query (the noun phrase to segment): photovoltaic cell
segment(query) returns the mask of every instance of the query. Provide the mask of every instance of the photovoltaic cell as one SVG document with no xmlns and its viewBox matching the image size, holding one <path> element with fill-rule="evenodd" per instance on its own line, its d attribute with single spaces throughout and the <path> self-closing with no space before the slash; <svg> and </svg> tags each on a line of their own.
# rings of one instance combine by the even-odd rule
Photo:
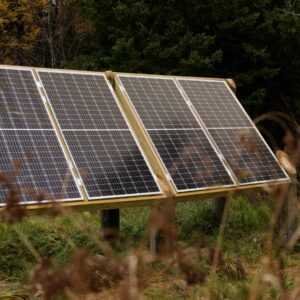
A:
<svg viewBox="0 0 300 300">
<path fill-rule="evenodd" d="M 124 129 L 129 130 L 128 126 L 111 92 L 103 75 L 93 75 L 90 73 L 85 74 L 60 72 L 38 71 L 40 77 L 45 88 L 62 130 L 74 130 L 78 129 L 87 130 L 99 129 L 103 130 Z"/>
<path fill-rule="evenodd" d="M 119 77 L 136 110 L 146 129 L 156 129 L 199 128 L 199 125 L 193 114 L 186 104 L 173 79 L 168 78 L 142 77 L 124 76 L 120 75 Z"/>
<path fill-rule="evenodd" d="M 109 197 L 150 194 L 160 193 L 159 189 L 143 156 L 127 124 L 103 74 L 97 73 L 55 72 L 39 70 L 38 73 L 50 103 L 55 114 L 68 147 L 80 174 L 87 192 L 90 199 Z"/>
<path fill-rule="evenodd" d="M 43 104 L 43 103 L 32 74 L 30 70 L 23 70 L 4 68 L 0 68 L 0 128 L 5 129 L 53 129 L 51 122 Z"/>
<path fill-rule="evenodd" d="M 181 130 L 177 131 L 159 130 L 153 130 L 149 131 L 149 135 L 154 144 L 178 190 L 192 190 L 202 188 L 206 188 L 223 185 L 230 185 L 232 182 L 220 160 L 213 148 L 201 129 L 197 129 L 193 130 Z"/>
<path fill-rule="evenodd" d="M 88 188 L 90 197 L 99 197 L 113 195 L 145 194 L 158 191 L 156 184 L 151 175 L 140 152 L 135 143 L 130 132 L 126 130 L 122 131 L 82 131 L 78 132 L 72 131 L 68 131 L 64 132 L 65 137 L 82 176 L 85 184 Z"/>
<path fill-rule="evenodd" d="M 281 179 L 286 178 L 281 168 L 258 134 L 255 129 L 244 129 L 237 128 L 233 129 L 214 129 L 210 130 L 211 135 L 223 153 L 231 167 L 241 183 L 248 183 Z"/>
<path fill-rule="evenodd" d="M 82 198 L 75 183 L 73 176 L 70 171 L 66 160 L 49 117 L 43 103 L 32 74 L 30 70 L 5 68 L 0 67 L 0 102 L 1 112 L 0 135 L 0 172 L 4 178 L 10 178 L 10 182 L 15 188 L 19 190 L 20 202 L 34 202 L 40 200 L 76 200 Z M 0 203 L 5 204 L 8 194 L 8 189 L 3 180 L 0 187 Z"/>
<path fill-rule="evenodd" d="M 73 199 L 77 199 L 81 198 L 75 183 L 73 179 L 58 141 L 55 132 L 51 130 L 36 131 L 36 130 L 25 131 L 9 130 L 0 130 L 0 169 L 2 174 L 12 175 L 12 182 L 16 187 L 20 188 L 20 202 L 30 202 L 37 201 L 38 195 L 43 195 L 44 200 Z M 7 190 L 3 185 L 0 191 L 0 202 L 4 204 Z"/>
<path fill-rule="evenodd" d="M 232 127 L 253 127 L 253 126 L 241 107 L 236 101 L 224 81 L 217 81 L 186 79 L 178 79 L 178 80 L 184 91 L 192 103 L 207 128 L 212 128 L 219 127 L 223 128 Z"/>
<path fill-rule="evenodd" d="M 234 184 L 227 171 L 184 99 L 174 80 L 170 78 L 160 77 L 149 77 L 125 75 L 118 75 L 119 80 L 145 128 L 149 137 L 178 191 L 183 191 L 203 189 L 219 186 L 226 186 Z"/>
<path fill-rule="evenodd" d="M 197 113 L 215 142 L 237 177 L 241 184 L 259 183 L 276 180 L 284 180 L 288 178 L 287 176 L 258 132 L 244 110 L 227 85 L 225 81 L 194 79 L 178 79 L 179 84 L 197 112 Z"/>
</svg>

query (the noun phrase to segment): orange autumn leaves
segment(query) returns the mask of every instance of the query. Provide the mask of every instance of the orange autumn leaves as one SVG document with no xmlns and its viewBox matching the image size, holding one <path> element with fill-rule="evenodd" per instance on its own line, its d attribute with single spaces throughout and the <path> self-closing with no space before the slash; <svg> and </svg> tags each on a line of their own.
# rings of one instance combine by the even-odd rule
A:
<svg viewBox="0 0 300 300">
<path fill-rule="evenodd" d="M 44 67 L 57 67 L 61 66 L 68 61 L 72 60 L 78 51 L 79 46 L 91 29 L 91 24 L 82 16 L 78 7 L 70 4 L 70 0 L 51 1 L 47 0 L 2 0 L 0 4 L 0 64 L 32 65 Z"/>
</svg>

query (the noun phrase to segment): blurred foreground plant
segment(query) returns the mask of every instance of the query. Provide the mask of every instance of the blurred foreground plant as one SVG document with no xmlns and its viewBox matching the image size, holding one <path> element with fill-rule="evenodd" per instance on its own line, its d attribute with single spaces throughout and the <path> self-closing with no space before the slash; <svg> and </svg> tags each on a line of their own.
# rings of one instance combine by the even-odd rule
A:
<svg viewBox="0 0 300 300">
<path fill-rule="evenodd" d="M 50 257 L 42 257 L 35 248 L 28 237 L 17 227 L 13 225 L 21 240 L 36 260 L 36 265 L 29 274 L 29 280 L 31 287 L 28 295 L 40 297 L 47 299 L 58 299 L 63 295 L 71 299 L 100 299 L 103 292 L 107 291 L 109 300 L 109 291 L 118 288 L 118 297 L 125 300 L 142 299 L 151 279 L 147 274 L 149 267 L 159 266 L 159 272 L 171 278 L 175 274 L 181 278 L 185 283 L 176 283 L 176 288 L 182 290 L 197 286 L 201 287 L 199 294 L 200 299 L 220 299 L 228 297 L 224 291 L 217 296 L 215 286 L 217 281 L 221 278 L 229 281 L 249 279 L 249 275 L 242 261 L 238 258 L 232 258 L 223 249 L 223 243 L 230 207 L 230 196 L 225 203 L 222 218 L 214 247 L 201 243 L 190 246 L 178 240 L 178 226 L 176 222 L 176 205 L 172 194 L 168 189 L 168 184 L 161 179 L 160 184 L 168 198 L 164 205 L 151 210 L 149 221 L 149 232 L 153 235 L 158 237 L 156 251 L 151 252 L 137 248 L 133 251 L 129 249 L 123 248 L 121 253 L 117 253 L 108 242 L 102 239 L 100 232 L 93 232 L 82 218 L 78 218 L 74 224 L 80 231 L 86 232 L 94 243 L 98 245 L 101 252 L 93 255 L 83 247 L 78 248 L 68 236 L 64 237 L 72 252 L 71 261 L 65 267 L 57 266 L 56 262 Z M 297 190 L 298 183 L 295 169 L 299 162 L 300 150 L 300 130 L 298 125 L 287 133 L 284 139 L 285 145 L 285 154 L 279 153 L 279 157 L 292 177 L 292 183 L 278 186 L 266 186 L 265 189 L 273 199 L 273 208 L 268 228 L 263 241 L 263 253 L 255 276 L 251 283 L 247 283 L 248 289 L 243 295 L 247 294 L 249 299 L 266 299 L 275 287 L 277 299 L 298 299 L 300 295 L 300 278 L 293 289 L 288 289 L 286 281 L 286 258 L 300 237 L 300 227 L 297 221 L 299 210 Z M 2 175 L 0 179 L 2 185 L 7 191 L 7 205 L 1 213 L 1 219 L 9 224 L 17 223 L 26 215 L 26 208 L 19 203 L 22 192 L 21 188 L 13 184 L 14 176 Z M 70 212 L 61 207 L 59 203 L 53 202 L 51 215 L 63 215 Z M 31 191 L 39 202 L 46 197 L 41 193 Z M 124 245 L 119 242 L 119 247 Z"/>
</svg>

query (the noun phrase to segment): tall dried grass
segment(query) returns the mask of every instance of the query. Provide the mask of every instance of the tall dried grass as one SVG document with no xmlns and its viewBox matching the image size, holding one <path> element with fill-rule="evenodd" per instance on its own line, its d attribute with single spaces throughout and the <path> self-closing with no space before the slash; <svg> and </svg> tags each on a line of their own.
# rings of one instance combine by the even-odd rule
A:
<svg viewBox="0 0 300 300">
<path fill-rule="evenodd" d="M 138 249 L 128 254 L 123 250 L 123 255 L 115 256 L 110 243 L 102 239 L 100 233 L 90 231 L 86 224 L 79 219 L 75 226 L 89 233 L 91 239 L 101 247 L 102 255 L 93 255 L 84 249 L 76 247 L 74 243 L 66 236 L 66 241 L 73 250 L 73 255 L 69 264 L 63 268 L 57 266 L 51 258 L 41 257 L 28 238 L 19 228 L 15 227 L 16 232 L 21 240 L 36 260 L 36 265 L 29 274 L 30 289 L 28 295 L 41 297 L 46 300 L 57 299 L 62 295 L 71 299 L 100 299 L 99 292 L 113 288 L 119 287 L 119 298 L 124 300 L 143 299 L 143 291 L 147 286 L 150 279 L 143 275 L 148 266 L 154 263 L 161 263 L 166 274 L 172 274 L 175 270 L 184 280 L 184 287 L 192 285 L 203 285 L 204 291 L 201 299 L 216 299 L 213 293 L 215 276 L 224 276 L 242 279 L 246 277 L 245 269 L 239 260 L 229 260 L 222 249 L 222 244 L 228 216 L 230 212 L 230 197 L 227 198 L 225 205 L 217 239 L 213 248 L 204 245 L 188 246 L 177 241 L 178 230 L 176 224 L 176 209 L 174 199 L 165 182 L 161 179 L 161 184 L 168 199 L 162 207 L 152 209 L 149 218 L 149 231 L 157 244 L 156 248 L 152 252 Z M 256 275 L 249 289 L 248 298 L 252 300 L 257 299 L 267 299 L 270 285 L 274 286 L 278 293 L 278 299 L 287 299 L 292 300 L 300 298 L 300 277 L 297 284 L 293 290 L 287 290 L 285 282 L 285 260 L 287 255 L 293 248 L 300 236 L 300 226 L 298 222 L 299 208 L 297 189 L 298 184 L 300 149 L 300 126 L 293 121 L 293 126 L 289 125 L 292 121 L 283 114 L 267 114 L 256 121 L 261 121 L 268 117 L 280 122 L 287 132 L 284 139 L 286 155 L 279 154 L 291 175 L 292 183 L 278 186 L 266 186 L 265 189 L 272 197 L 274 205 L 267 232 L 263 243 L 264 249 Z M 6 205 L 0 216 L 2 221 L 12 226 L 23 218 L 27 212 L 24 206 L 19 205 L 21 191 L 19 187 L 14 184 L 14 175 L 0 175 L 0 182 L 7 190 Z M 69 213 L 59 203 L 53 202 L 53 209 L 54 215 Z M 38 201 L 42 201 L 45 196 L 41 193 L 33 193 Z M 209 268 L 204 264 L 198 262 L 209 261 Z M 17 173 L 18 163 L 14 162 Z M 293 171 L 297 167 L 298 173 Z"/>
</svg>

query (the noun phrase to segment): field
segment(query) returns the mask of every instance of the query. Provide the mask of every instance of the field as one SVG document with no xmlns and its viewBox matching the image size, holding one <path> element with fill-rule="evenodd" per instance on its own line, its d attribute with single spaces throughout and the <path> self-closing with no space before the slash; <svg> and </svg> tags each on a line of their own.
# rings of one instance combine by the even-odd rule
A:
<svg viewBox="0 0 300 300">
<path fill-rule="evenodd" d="M 100 239 L 100 221 L 97 213 L 89 212 L 75 212 L 56 217 L 50 216 L 33 216 L 24 218 L 20 223 L 13 225 L 0 224 L 0 299 L 56 299 L 128 299 L 122 279 L 114 278 L 109 270 L 99 282 L 103 283 L 96 287 L 93 293 L 73 293 L 67 291 L 62 294 L 58 291 L 60 285 L 45 286 L 45 281 L 53 279 L 53 275 L 58 276 L 60 270 L 74 264 L 74 253 L 85 250 L 84 255 L 99 256 L 110 253 L 111 259 L 109 268 L 113 268 L 127 256 L 134 254 L 143 258 L 143 265 L 137 276 L 139 294 L 146 299 L 206 299 L 207 295 L 214 299 L 247 299 L 257 288 L 257 299 L 278 299 L 281 287 L 276 276 L 271 272 L 261 279 L 259 275 L 266 270 L 264 257 L 266 236 L 274 203 L 265 192 L 231 197 L 229 204 L 229 215 L 224 234 L 220 259 L 215 272 L 211 272 L 210 250 L 215 246 L 219 231 L 219 227 L 213 216 L 213 200 L 204 200 L 178 204 L 176 211 L 176 224 L 178 231 L 176 244 L 183 257 L 189 258 L 183 263 L 173 263 L 168 259 L 151 260 L 149 253 L 149 235 L 148 228 L 149 208 L 134 208 L 121 210 L 121 237 L 111 250 L 107 251 Z M 284 283 L 285 296 L 297 288 L 297 281 L 300 277 L 300 263 L 299 244 L 283 259 L 284 266 L 281 273 Z M 53 258 L 53 269 L 45 268 L 40 274 L 35 266 L 42 257 Z M 48 297 L 43 295 L 38 287 L 44 283 L 44 289 L 52 290 Z M 261 280 L 265 283 L 258 285 L 257 280 Z M 37 274 L 44 279 L 37 278 Z"/>
</svg>

